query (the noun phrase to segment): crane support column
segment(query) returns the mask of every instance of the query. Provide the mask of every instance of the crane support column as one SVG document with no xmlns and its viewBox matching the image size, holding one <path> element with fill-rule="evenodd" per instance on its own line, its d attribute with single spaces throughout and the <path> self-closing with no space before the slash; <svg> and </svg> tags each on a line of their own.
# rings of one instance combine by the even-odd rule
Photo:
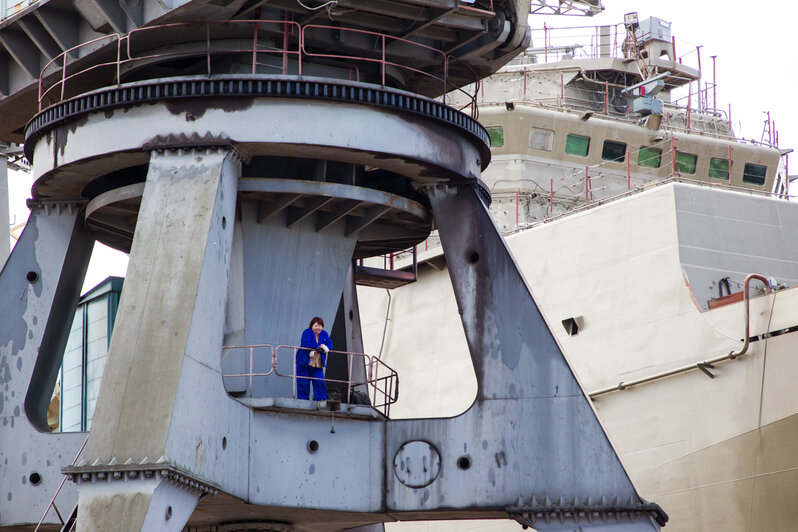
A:
<svg viewBox="0 0 798 532">
<path fill-rule="evenodd" d="M 33 203 L 28 223 L 0 275 L 0 305 L 6 315 L 0 322 L 0 385 L 0 418 L 2 425 L 0 443 L 0 461 L 2 468 L 3 503 L 0 512 L 4 521 L 13 523 L 38 522 L 47 508 L 48 503 L 63 477 L 60 472 L 61 466 L 74 458 L 85 438 L 83 433 L 49 433 L 46 412 L 58 374 L 64 350 L 94 241 L 82 224 L 82 205 L 76 202 L 66 203 Z M 77 491 L 70 483 L 60 497 L 61 508 L 71 510 L 77 498 Z M 58 523 L 56 515 L 51 510 L 44 523 Z"/>
<path fill-rule="evenodd" d="M 658 506 L 640 499 L 547 324 L 485 204 L 489 197 L 477 181 L 427 187 L 477 378 L 478 388 L 476 401 L 469 411 L 451 420 L 445 428 L 436 421 L 429 421 L 429 430 L 419 423 L 412 427 L 399 424 L 403 438 L 429 442 L 443 457 L 449 455 L 446 475 L 423 491 L 408 491 L 397 483 L 389 484 L 389 500 L 398 506 L 417 507 L 422 497 L 428 506 L 447 505 L 466 507 L 476 504 L 503 506 L 515 520 L 539 530 L 569 530 L 602 520 L 608 530 L 657 530 L 668 519 Z"/>
<path fill-rule="evenodd" d="M 228 266 L 230 259 L 240 165 L 231 151 L 210 149 L 154 152 L 151 157 L 128 268 L 127 281 L 111 343 L 89 441 L 74 478 L 79 486 L 78 530 L 182 530 L 201 495 L 217 493 L 215 487 L 203 479 L 224 477 L 229 491 L 243 495 L 246 489 L 246 463 L 237 459 L 247 451 L 246 438 L 225 440 L 231 426 L 238 430 L 247 425 L 248 409 L 230 400 L 218 404 L 211 399 L 225 396 L 218 360 L 222 345 L 222 327 L 226 310 Z"/>
</svg>

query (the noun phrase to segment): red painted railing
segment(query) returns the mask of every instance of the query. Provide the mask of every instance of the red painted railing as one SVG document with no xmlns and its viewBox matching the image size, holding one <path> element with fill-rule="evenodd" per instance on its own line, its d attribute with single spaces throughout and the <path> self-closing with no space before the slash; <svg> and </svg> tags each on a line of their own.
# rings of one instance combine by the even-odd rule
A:
<svg viewBox="0 0 798 532">
<path fill-rule="evenodd" d="M 125 35 L 114 34 L 101 37 L 71 48 L 49 62 L 43 69 L 39 79 L 38 93 L 39 111 L 84 90 L 79 81 L 86 74 L 106 71 L 106 84 L 121 84 L 124 74 L 137 68 L 164 61 L 205 55 L 206 75 L 212 75 L 212 57 L 216 55 L 252 54 L 251 74 L 258 73 L 260 55 L 277 55 L 282 57 L 282 67 L 277 67 L 283 75 L 293 73 L 302 76 L 304 63 L 310 59 L 327 59 L 344 60 L 349 66 L 349 76 L 360 80 L 360 64 L 374 64 L 379 68 L 380 84 L 385 85 L 389 78 L 401 72 L 427 77 L 434 83 L 439 83 L 444 103 L 448 92 L 455 90 L 465 94 L 472 116 L 476 116 L 476 88 L 473 94 L 450 83 L 449 70 L 457 58 L 433 47 L 406 39 L 372 31 L 323 25 L 302 25 L 290 20 L 253 19 L 169 24 L 138 28 Z M 327 44 L 324 51 L 315 51 L 307 44 L 313 41 L 314 35 L 338 31 L 340 37 L 337 42 L 347 42 L 353 39 L 372 42 L 372 46 L 355 46 L 350 53 L 343 45 L 331 50 Z M 92 53 L 102 53 L 112 57 L 84 66 L 69 67 Z M 431 66 L 443 69 L 442 77 L 428 71 L 416 61 L 419 55 L 429 57 Z M 414 61 L 390 52 L 395 47 L 411 47 L 415 50 Z M 265 37 L 272 34 L 283 36 L 281 47 L 271 46 Z M 478 86 L 479 77 L 467 64 L 459 63 L 473 78 L 474 88 Z M 159 42 L 168 43 L 171 47 L 148 53 Z M 182 42 L 176 42 L 173 35 L 178 31 L 183 32 Z M 242 33 L 240 26 L 252 26 Z M 198 49 L 198 44 L 204 41 L 204 46 Z M 289 64 L 288 58 L 294 59 L 294 64 Z M 116 49 L 107 49 L 115 43 Z"/>
<path fill-rule="evenodd" d="M 342 403 L 354 403 L 352 393 L 358 388 L 366 387 L 371 406 L 387 416 L 390 412 L 390 407 L 398 398 L 398 375 L 396 371 L 376 357 L 362 353 L 332 350 L 327 354 L 328 362 L 332 358 L 345 358 L 348 370 L 347 379 L 337 379 L 326 376 L 323 380 L 329 384 L 341 384 L 346 391 L 341 398 Z M 248 371 L 241 373 L 224 373 L 223 379 L 242 378 L 248 379 L 248 395 L 253 398 L 254 380 L 274 375 L 278 377 L 291 379 L 293 383 L 293 397 L 296 397 L 296 377 L 295 369 L 296 351 L 302 347 L 286 345 L 255 344 L 249 345 L 224 347 L 223 359 L 236 352 L 244 352 L 248 359 Z M 365 379 L 354 377 L 354 368 L 362 365 L 365 371 Z M 291 369 L 289 373 L 279 372 L 278 363 L 290 364 Z M 254 368 L 259 365 L 265 370 L 256 372 Z M 309 376 L 308 380 L 317 380 Z"/>
</svg>

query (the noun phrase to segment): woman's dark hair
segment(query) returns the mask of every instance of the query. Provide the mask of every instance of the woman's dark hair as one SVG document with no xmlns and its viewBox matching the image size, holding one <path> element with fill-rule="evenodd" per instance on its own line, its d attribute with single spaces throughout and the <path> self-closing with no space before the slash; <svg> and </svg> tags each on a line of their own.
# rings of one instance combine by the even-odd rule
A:
<svg viewBox="0 0 798 532">
<path fill-rule="evenodd" d="M 319 323 L 323 328 L 324 326 L 324 322 L 322 318 L 317 316 L 312 318 L 310 323 L 309 328 L 312 328 L 315 323 Z"/>
</svg>

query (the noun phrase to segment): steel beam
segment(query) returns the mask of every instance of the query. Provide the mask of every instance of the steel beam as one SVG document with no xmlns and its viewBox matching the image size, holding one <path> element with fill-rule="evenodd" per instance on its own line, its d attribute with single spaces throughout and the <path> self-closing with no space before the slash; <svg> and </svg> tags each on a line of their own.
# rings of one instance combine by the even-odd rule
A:
<svg viewBox="0 0 798 532">
<path fill-rule="evenodd" d="M 290 207 L 288 213 L 286 224 L 289 227 L 304 220 L 315 213 L 320 209 L 335 200 L 331 197 L 316 196 L 307 198 L 303 207 Z"/>
<path fill-rule="evenodd" d="M 349 235 L 357 234 L 379 219 L 390 210 L 390 206 L 377 206 L 373 207 L 370 207 L 366 212 L 364 217 L 355 221 L 356 220 L 349 220 L 346 229 L 346 234 Z"/>
<path fill-rule="evenodd" d="M 16 220 L 11 221 L 9 213 L 8 170 L 10 165 L 13 169 L 19 170 L 21 168 L 13 163 L 15 155 L 12 155 L 14 146 L 7 148 L 6 154 L 0 154 L 0 220 L 6 220 L 13 226 Z M 0 240 L 0 271 L 5 263 L 10 253 L 9 248 L 1 243 L 4 241 Z M 10 164 L 8 159 L 12 159 Z"/>
<path fill-rule="evenodd" d="M 91 27 L 94 31 L 102 33 L 116 33 L 123 34 L 127 33 L 127 16 L 121 7 L 118 0 L 74 0 L 73 4 L 82 17 Z"/>
<path fill-rule="evenodd" d="M 59 55 L 62 51 L 57 43 L 56 43 L 48 32 L 35 17 L 27 17 L 19 20 L 18 25 L 23 31 L 37 47 L 45 58 L 49 61 Z"/>
<path fill-rule="evenodd" d="M 79 43 L 79 30 L 80 18 L 75 12 L 55 9 L 47 7 L 40 7 L 33 13 L 43 26 L 49 33 L 63 52 L 75 46 Z"/>
<path fill-rule="evenodd" d="M 463 185 L 427 187 L 479 386 L 475 403 L 466 413 L 450 420 L 395 421 L 387 425 L 386 455 L 402 458 L 389 466 L 387 503 L 394 511 L 415 512 L 448 508 L 501 509 L 520 520 L 543 498 L 541 506 L 558 515 L 555 521 L 537 520 L 534 524 L 539 531 L 597 527 L 601 529 L 658 530 L 667 518 L 659 508 L 640 499 L 603 430 L 590 403 L 571 370 L 475 186 Z M 572 501 L 577 497 L 590 499 L 588 513 L 567 512 L 561 499 Z M 607 528 L 619 509 L 606 501 L 623 501 L 624 518 Z M 425 456 L 428 464 L 440 461 L 440 471 L 426 467 L 422 473 L 417 465 Z M 593 523 L 593 515 L 602 517 Z"/>
<path fill-rule="evenodd" d="M 304 196 L 301 194 L 285 194 L 287 195 L 278 196 L 274 202 L 267 204 L 263 202 L 259 202 L 258 207 L 257 222 L 260 223 L 264 222 L 283 211 Z"/>
<path fill-rule="evenodd" d="M 58 205 L 34 205 L 25 229 L 0 274 L 0 298 L 5 317 L 0 323 L 0 418 L 0 491 L 4 495 L 0 510 L 0 526 L 35 523 L 41 519 L 62 478 L 60 469 L 75 457 L 85 438 L 84 433 L 51 433 L 45 417 L 56 381 L 93 243 L 80 222 L 80 204 L 62 204 Z M 73 508 L 77 495 L 74 485 L 67 485 L 56 501 L 60 510 L 68 512 Z M 59 523 L 56 513 L 51 510 L 44 521 L 47 525 Z"/>
<path fill-rule="evenodd" d="M 23 32 L 12 29 L 4 28 L 0 33 L 0 42 L 24 72 L 34 79 L 38 79 L 40 72 L 40 54 L 37 48 Z"/>
<path fill-rule="evenodd" d="M 359 200 L 346 200 L 337 205 L 336 204 L 333 211 L 325 213 L 320 213 L 317 218 L 316 230 L 319 231 L 338 221 L 351 213 L 360 206 L 363 202 Z"/>
<path fill-rule="evenodd" d="M 364 352 L 359 306 L 357 294 L 357 287 L 355 279 L 354 265 L 350 261 L 342 296 L 344 315 L 345 331 L 347 343 L 347 350 L 351 352 L 362 353 Z M 366 372 L 364 364 L 356 363 L 352 365 L 352 378 L 357 381 L 366 382 Z M 364 385 L 356 387 L 357 391 L 368 393 L 367 386 Z"/>
<path fill-rule="evenodd" d="M 130 21 L 133 23 L 134 27 L 139 27 L 144 24 L 144 0 L 118 0 L 119 5 Z"/>
<path fill-rule="evenodd" d="M 233 232 L 239 163 L 229 151 L 187 151 L 152 154 L 131 254 L 125 290 L 120 305 L 84 461 L 68 471 L 79 486 L 78 530 L 181 530 L 201 495 L 216 493 L 215 483 L 224 483 L 229 494 L 246 495 L 246 462 L 238 459 L 247 453 L 247 438 L 234 437 L 247 427 L 248 409 L 226 398 L 219 368 L 227 290 L 227 278 Z M 223 400 L 209 403 L 209 397 Z"/>
<path fill-rule="evenodd" d="M 5 96 L 9 95 L 10 83 L 9 62 L 11 59 L 10 55 L 4 51 L 0 50 L 0 94 Z"/>
</svg>

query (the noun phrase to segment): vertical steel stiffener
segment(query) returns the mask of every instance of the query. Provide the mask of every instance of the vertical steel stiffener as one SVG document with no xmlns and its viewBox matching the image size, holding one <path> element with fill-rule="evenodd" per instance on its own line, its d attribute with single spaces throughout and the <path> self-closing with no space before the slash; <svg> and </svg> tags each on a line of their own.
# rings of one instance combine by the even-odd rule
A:
<svg viewBox="0 0 798 532">
<path fill-rule="evenodd" d="M 18 367 L 7 371 L 18 403 L 26 393 L 27 416 L 15 414 L 15 434 L 30 434 L 38 455 L 50 457 L 41 474 L 51 485 L 66 461 L 47 446 L 57 441 L 59 455 L 70 456 L 81 438 L 36 432 L 42 390 L 54 382 L 70 313 L 85 270 L 91 237 L 130 252 L 130 264 L 91 430 L 81 463 L 63 469 L 77 485 L 78 530 L 181 530 L 186 523 L 261 522 L 264 529 L 336 530 L 398 519 L 512 518 L 541 530 L 600 529 L 658 529 L 667 518 L 657 506 L 640 500 L 540 313 L 484 204 L 489 199 L 478 178 L 490 158 L 486 131 L 471 117 L 417 94 L 371 83 L 259 73 L 240 75 L 222 74 L 132 80 L 69 98 L 44 110 L 28 125 L 26 147 L 36 173 L 32 219 L 0 279 L 6 304 L 26 322 L 7 325 L 0 360 Z M 451 419 L 402 420 L 339 418 L 332 434 L 328 415 L 297 414 L 274 408 L 254 408 L 225 391 L 221 354 L 223 345 L 256 343 L 293 344 L 311 315 L 333 319 L 341 301 L 352 312 L 346 338 L 358 342 L 351 260 L 407 247 L 426 238 L 434 220 L 439 230 L 478 380 L 478 399 L 466 413 Z M 259 384 L 260 395 L 290 396 L 289 381 L 273 378 Z M 0 443 L 1 457 L 22 463 L 5 436 Z M 34 280 L 21 278 L 34 264 L 42 272 Z M 12 286 L 25 286 L 19 301 Z M 295 411 L 312 407 L 296 400 Z"/>
</svg>

